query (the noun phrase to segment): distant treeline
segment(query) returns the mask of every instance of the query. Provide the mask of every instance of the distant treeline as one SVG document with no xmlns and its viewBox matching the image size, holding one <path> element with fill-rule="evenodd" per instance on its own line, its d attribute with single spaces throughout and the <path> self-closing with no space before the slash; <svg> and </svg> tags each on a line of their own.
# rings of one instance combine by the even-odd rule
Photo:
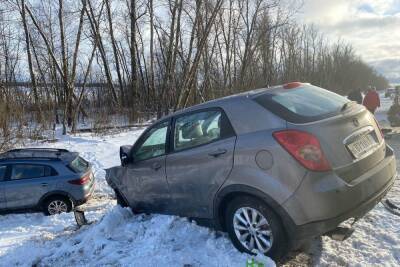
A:
<svg viewBox="0 0 400 267">
<path fill-rule="evenodd" d="M 9 85 L 0 90 L 1 115 L 10 120 L 13 107 L 27 104 L 39 124 L 50 124 L 58 119 L 66 127 L 74 127 L 80 116 L 93 116 L 85 109 L 94 110 L 87 94 L 93 94 L 88 88 L 90 83 L 108 84 L 96 93 L 96 102 L 103 117 L 113 114 L 123 114 L 135 122 L 142 113 L 153 112 L 158 116 L 191 105 L 219 97 L 256 88 L 296 81 L 309 82 L 342 94 L 356 88 L 365 89 L 370 85 L 382 90 L 388 86 L 388 81 L 358 57 L 352 46 L 340 41 L 331 42 L 312 25 L 302 25 L 294 20 L 302 1 L 256 0 L 252 1 L 242 0 L 80 0 L 1 0 L 0 13 L 0 78 Z M 31 93 L 15 94 L 10 83 L 22 81 L 30 78 Z"/>
</svg>

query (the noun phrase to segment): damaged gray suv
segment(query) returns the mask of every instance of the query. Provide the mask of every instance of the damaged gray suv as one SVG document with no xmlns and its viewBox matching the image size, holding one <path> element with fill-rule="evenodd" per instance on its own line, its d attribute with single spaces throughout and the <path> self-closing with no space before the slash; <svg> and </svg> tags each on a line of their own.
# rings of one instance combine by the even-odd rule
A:
<svg viewBox="0 0 400 267">
<path fill-rule="evenodd" d="M 212 101 L 179 111 L 158 121 L 144 132 L 134 145 L 121 147 L 120 154 L 122 166 L 107 170 L 107 182 L 115 191 L 119 203 L 124 206 L 130 206 L 134 211 L 167 214 L 196 218 L 228 233 L 234 244 L 240 251 L 251 253 L 262 253 L 276 259 L 282 256 L 288 249 L 314 237 L 335 231 L 342 222 L 350 218 L 358 219 L 364 215 L 384 197 L 393 184 L 396 176 L 396 165 L 393 151 L 385 142 L 374 116 L 362 106 L 332 92 L 307 84 L 294 82 L 280 86 L 253 91 Z"/>
</svg>

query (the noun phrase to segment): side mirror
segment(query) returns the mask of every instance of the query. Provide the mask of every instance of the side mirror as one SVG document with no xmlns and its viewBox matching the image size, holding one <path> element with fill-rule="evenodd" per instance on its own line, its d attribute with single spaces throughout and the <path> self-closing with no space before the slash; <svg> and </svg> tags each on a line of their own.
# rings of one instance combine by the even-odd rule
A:
<svg viewBox="0 0 400 267">
<path fill-rule="evenodd" d="M 132 155 L 131 157 L 131 152 L 132 146 L 121 146 L 120 149 L 120 154 L 121 166 L 125 166 L 132 162 L 133 162 Z"/>
</svg>

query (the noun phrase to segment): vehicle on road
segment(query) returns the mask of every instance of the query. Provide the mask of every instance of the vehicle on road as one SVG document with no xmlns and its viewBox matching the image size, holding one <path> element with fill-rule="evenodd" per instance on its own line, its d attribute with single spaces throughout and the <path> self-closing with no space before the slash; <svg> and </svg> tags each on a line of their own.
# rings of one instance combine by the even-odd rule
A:
<svg viewBox="0 0 400 267">
<path fill-rule="evenodd" d="M 389 88 L 385 90 L 385 94 L 384 95 L 386 98 L 391 97 L 389 98 L 394 98 L 394 97 L 396 93 L 396 89 L 394 88 Z"/>
<path fill-rule="evenodd" d="M 145 131 L 133 146 L 123 146 L 120 151 L 121 165 L 107 170 L 106 181 L 115 191 L 119 204 L 129 206 L 136 212 L 150 212 L 196 218 L 228 233 L 237 249 L 248 253 L 259 252 L 278 260 L 289 249 L 297 246 L 314 237 L 339 230 L 338 225 L 349 218 L 360 219 L 381 200 L 392 186 L 396 176 L 396 165 L 393 151 L 385 142 L 374 116 L 362 106 L 332 92 L 309 84 L 295 82 L 284 85 L 252 91 L 211 101 L 179 111 L 157 121 Z"/>
<path fill-rule="evenodd" d="M 0 154 L 0 210 L 3 211 L 33 209 L 38 209 L 43 211 L 47 215 L 52 215 L 71 211 L 73 207 L 83 204 L 89 199 L 94 189 L 94 179 L 91 164 L 82 158 L 77 153 L 62 149 L 42 148 L 37 149 L 31 148 L 26 149 L 16 149 Z"/>
</svg>

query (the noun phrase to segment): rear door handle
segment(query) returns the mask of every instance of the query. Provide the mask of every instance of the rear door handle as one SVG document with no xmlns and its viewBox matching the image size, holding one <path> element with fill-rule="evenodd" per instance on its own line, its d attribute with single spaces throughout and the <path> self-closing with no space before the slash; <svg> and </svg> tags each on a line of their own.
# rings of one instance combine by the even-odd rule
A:
<svg viewBox="0 0 400 267">
<path fill-rule="evenodd" d="M 43 187 L 47 187 L 48 185 L 48 183 L 41 183 L 42 188 Z"/>
<path fill-rule="evenodd" d="M 210 152 L 209 155 L 214 157 L 218 157 L 228 152 L 227 151 L 226 149 L 219 149 L 213 152 Z"/>
<path fill-rule="evenodd" d="M 156 172 L 157 171 L 162 167 L 160 163 L 153 163 L 152 166 L 152 170 L 153 168 Z"/>
</svg>

